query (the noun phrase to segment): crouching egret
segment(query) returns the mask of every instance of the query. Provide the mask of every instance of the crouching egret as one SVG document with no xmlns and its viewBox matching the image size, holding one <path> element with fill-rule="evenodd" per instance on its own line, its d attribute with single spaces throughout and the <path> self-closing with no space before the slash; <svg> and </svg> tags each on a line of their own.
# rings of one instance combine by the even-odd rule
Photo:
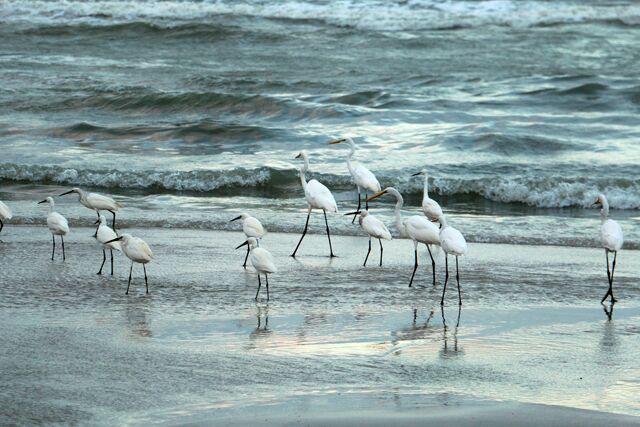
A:
<svg viewBox="0 0 640 427">
<path fill-rule="evenodd" d="M 96 223 L 99 224 L 96 235 L 97 241 L 101 244 L 103 253 L 103 259 L 98 275 L 101 275 L 103 267 L 106 261 L 106 249 L 110 250 L 111 266 L 111 276 L 114 272 L 113 264 L 114 266 L 113 250 L 121 251 L 121 247 L 120 242 L 115 242 L 112 240 L 118 237 L 116 233 L 112 229 L 108 227 L 106 219 L 104 215 L 101 215 Z"/>
<path fill-rule="evenodd" d="M 104 210 L 109 211 L 113 216 L 112 227 L 115 231 L 116 211 L 124 206 L 123 205 L 109 197 L 96 193 L 87 192 L 77 187 L 59 195 L 62 196 L 73 193 L 77 193 L 79 197 L 79 202 L 84 206 L 96 212 L 99 220 L 100 211 Z"/>
<path fill-rule="evenodd" d="M 325 185 L 314 179 L 306 181 L 305 174 L 309 169 L 308 153 L 303 150 L 295 158 L 302 158 L 305 164 L 300 169 L 299 175 L 305 194 L 305 198 L 308 205 L 308 213 L 304 229 L 301 237 L 294 251 L 291 256 L 295 258 L 298 249 L 307 232 L 309 220 L 312 209 L 320 209 L 323 211 L 330 251 L 330 257 L 335 257 L 332 250 L 329 228 L 326 213 L 326 211 L 334 212 L 338 212 L 337 204 L 331 192 Z"/>
<path fill-rule="evenodd" d="M 348 169 L 357 187 L 358 195 L 358 205 L 356 211 L 360 212 L 361 206 L 361 192 L 363 188 L 365 192 L 365 199 L 367 199 L 369 190 L 372 193 L 376 193 L 381 191 L 381 185 L 375 176 L 371 171 L 361 164 L 353 165 L 351 160 L 355 152 L 355 144 L 351 138 L 348 137 L 327 142 L 331 145 L 343 143 L 350 145 L 350 151 L 347 157 L 347 163 Z M 368 210 L 368 201 L 366 201 L 365 210 Z M 352 224 L 355 220 L 356 214 L 352 221 Z"/>
<path fill-rule="evenodd" d="M 600 231 L 602 244 L 605 250 L 607 266 L 607 273 L 609 284 L 609 289 L 600 302 L 604 302 L 608 296 L 611 296 L 611 302 L 614 303 L 617 301 L 614 297 L 613 292 L 613 280 L 617 257 L 617 253 L 622 247 L 624 241 L 622 229 L 616 220 L 608 219 L 609 211 L 609 205 L 605 195 L 599 194 L 593 206 L 602 206 L 600 213 L 601 217 L 601 227 Z M 611 271 L 609 265 L 609 252 L 613 252 L 614 256 Z"/>
<path fill-rule="evenodd" d="M 428 175 L 426 169 L 419 172 L 412 175 L 413 176 L 424 176 L 423 199 L 422 203 L 422 207 L 424 214 L 430 221 L 434 222 L 438 221 L 439 217 L 443 215 L 443 212 L 439 204 L 434 200 L 429 197 L 428 192 Z"/>
<path fill-rule="evenodd" d="M 381 239 L 392 240 L 392 237 L 389 231 L 383 222 L 369 213 L 367 210 L 359 212 L 358 211 L 345 214 L 346 215 L 352 215 L 357 216 L 359 213 L 359 223 L 362 228 L 369 236 L 368 251 L 363 264 L 365 267 L 371 250 L 371 238 L 373 237 L 378 239 L 380 247 L 380 260 L 379 265 L 382 266 L 383 248 L 381 241 Z"/>
<path fill-rule="evenodd" d="M 125 255 L 132 261 L 129 276 L 127 289 L 125 293 L 127 296 L 129 291 L 134 263 L 138 263 L 142 264 L 144 272 L 146 291 L 147 295 L 149 292 L 146 268 L 146 264 L 152 260 L 154 256 L 150 248 L 145 241 L 137 237 L 133 237 L 129 234 L 125 233 L 118 237 L 104 243 L 107 244 L 120 241 L 121 243 L 121 248 Z"/>
<path fill-rule="evenodd" d="M 2 230 L 4 225 L 3 221 L 6 220 L 10 220 L 12 217 L 12 212 L 8 206 L 1 201 L 0 202 L 0 233 Z"/>
<path fill-rule="evenodd" d="M 433 285 L 435 285 L 435 262 L 432 255 L 430 245 L 440 245 L 440 239 L 438 227 L 423 216 L 417 215 L 412 216 L 403 221 L 401 211 L 403 204 L 403 199 L 400 193 L 394 187 L 387 187 L 382 191 L 368 198 L 368 202 L 388 193 L 392 195 L 396 198 L 395 212 L 396 224 L 401 237 L 408 237 L 413 240 L 414 248 L 414 266 L 409 285 L 411 287 L 418 265 L 418 254 L 417 250 L 419 242 L 425 244 L 432 262 L 432 267 Z"/>
<path fill-rule="evenodd" d="M 459 273 L 458 261 L 458 257 L 465 255 L 467 250 L 467 244 L 461 232 L 454 228 L 448 225 L 445 216 L 441 214 L 439 221 L 441 225 L 440 232 L 440 243 L 442 248 L 445 253 L 445 267 L 446 271 L 445 280 L 441 302 L 442 306 L 444 303 L 444 298 L 449 275 L 448 270 L 448 255 L 452 255 L 455 256 L 456 262 L 456 276 L 458 289 L 459 305 L 462 305 L 461 297 Z"/>
<path fill-rule="evenodd" d="M 265 249 L 257 246 L 258 242 L 256 238 L 250 237 L 243 243 L 235 248 L 238 249 L 246 245 L 250 248 L 250 261 L 258 273 L 258 287 L 255 298 L 257 301 L 261 286 L 260 273 L 265 275 L 267 294 L 267 300 L 269 300 L 269 289 L 268 274 L 277 272 L 277 269 L 275 265 L 273 255 Z"/>
<path fill-rule="evenodd" d="M 248 238 L 252 237 L 257 239 L 259 241 L 264 236 L 266 232 L 259 220 L 253 217 L 246 213 L 242 213 L 242 214 L 234 218 L 230 222 L 242 219 L 242 226 L 244 234 Z M 247 248 L 247 253 L 242 267 L 246 268 L 247 261 L 250 251 L 249 245 Z"/>
<path fill-rule="evenodd" d="M 63 253 L 63 261 L 66 260 L 64 241 L 63 236 L 70 232 L 67 219 L 57 212 L 53 211 L 55 204 L 52 197 L 47 197 L 46 199 L 39 202 L 37 204 L 49 203 L 49 212 L 47 216 L 47 226 L 52 234 L 53 244 L 52 255 L 51 260 L 54 261 L 55 247 L 55 237 L 56 235 L 60 236 Z"/>
</svg>

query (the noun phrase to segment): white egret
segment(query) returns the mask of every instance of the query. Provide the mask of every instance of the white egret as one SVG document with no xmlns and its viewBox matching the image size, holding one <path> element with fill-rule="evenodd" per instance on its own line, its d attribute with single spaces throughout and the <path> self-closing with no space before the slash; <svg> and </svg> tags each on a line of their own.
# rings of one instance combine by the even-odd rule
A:
<svg viewBox="0 0 640 427">
<path fill-rule="evenodd" d="M 79 202 L 84 206 L 96 212 L 99 220 L 100 211 L 105 210 L 110 212 L 113 216 L 112 226 L 113 230 L 116 230 L 115 224 L 116 218 L 116 211 L 124 206 L 121 203 L 116 201 L 109 197 L 96 193 L 87 192 L 77 187 L 59 195 L 62 196 L 73 193 L 77 193 L 79 197 Z"/>
<path fill-rule="evenodd" d="M 442 306 L 444 303 L 444 298 L 449 275 L 448 270 L 448 255 L 452 255 L 455 256 L 456 262 L 456 276 L 458 289 L 459 305 L 462 305 L 461 297 L 459 273 L 458 261 L 458 257 L 465 255 L 467 250 L 467 244 L 461 232 L 454 228 L 448 225 L 445 216 L 441 214 L 439 221 L 441 225 L 440 232 L 440 244 L 445 254 L 445 269 L 446 271 L 445 280 L 441 302 Z"/>
<path fill-rule="evenodd" d="M 429 197 L 428 192 L 428 175 L 426 169 L 424 169 L 419 172 L 412 175 L 413 176 L 424 176 L 424 185 L 422 207 L 423 211 L 425 215 L 429 220 L 433 222 L 437 222 L 439 217 L 444 214 L 439 204 L 434 200 Z"/>
<path fill-rule="evenodd" d="M 413 240 L 414 248 L 414 266 L 409 285 L 411 287 L 418 265 L 418 254 L 417 250 L 419 242 L 425 244 L 432 262 L 432 267 L 433 285 L 435 285 L 435 262 L 432 255 L 430 245 L 440 245 L 440 237 L 438 227 L 423 216 L 417 215 L 411 216 L 403 221 L 401 215 L 401 209 L 403 205 L 403 199 L 400 193 L 394 187 L 387 187 L 382 191 L 368 198 L 369 202 L 387 193 L 393 195 L 397 201 L 395 207 L 396 226 L 398 229 L 401 237 L 408 237 Z"/>
<path fill-rule="evenodd" d="M 12 217 L 12 212 L 8 206 L 1 201 L 0 202 L 0 233 L 2 230 L 4 225 L 3 221 L 6 220 L 10 220 Z"/>
<path fill-rule="evenodd" d="M 49 229 L 52 234 L 53 244 L 52 256 L 51 259 L 54 260 L 55 248 L 55 237 L 56 235 L 60 236 L 63 253 L 63 261 L 66 260 L 64 241 L 63 236 L 70 232 L 67 219 L 57 212 L 53 211 L 55 204 L 52 197 L 48 197 L 44 200 L 38 202 L 38 204 L 49 203 L 49 212 L 47 216 L 47 224 Z"/>
<path fill-rule="evenodd" d="M 250 248 L 250 260 L 253 266 L 258 273 L 258 287 L 255 298 L 257 301 L 261 286 L 260 274 L 264 274 L 265 276 L 267 292 L 267 300 L 269 300 L 269 289 L 268 274 L 276 273 L 277 269 L 275 265 L 273 255 L 265 249 L 257 246 L 258 241 L 255 237 L 250 237 L 243 243 L 235 248 L 238 249 L 246 245 Z"/>
<path fill-rule="evenodd" d="M 101 215 L 96 223 L 99 224 L 96 235 L 97 241 L 101 244 L 103 253 L 103 259 L 98 275 L 101 275 L 103 267 L 106 261 L 106 249 L 110 250 L 111 266 L 111 275 L 113 275 L 113 265 L 114 261 L 113 254 L 113 250 L 121 251 L 121 247 L 120 242 L 113 242 L 112 240 L 118 237 L 116 233 L 107 225 L 107 221 L 104 215 Z"/>
<path fill-rule="evenodd" d="M 368 251 L 363 264 L 365 267 L 371 250 L 371 238 L 373 237 L 378 239 L 380 247 L 380 260 L 379 265 L 382 266 L 383 248 L 381 241 L 381 239 L 392 240 L 391 234 L 384 223 L 382 221 L 365 210 L 360 212 L 351 212 L 344 215 L 360 215 L 359 219 L 359 223 L 362 228 L 369 236 Z"/>
<path fill-rule="evenodd" d="M 331 192 L 325 185 L 314 179 L 306 181 L 305 174 L 309 169 L 308 153 L 303 150 L 295 158 L 302 158 L 305 164 L 300 169 L 299 175 L 305 194 L 305 198 L 308 205 L 308 213 L 303 233 L 294 251 L 291 256 L 295 258 L 296 253 L 307 232 L 309 220 L 312 209 L 320 209 L 323 211 L 330 251 L 330 257 L 335 257 L 332 251 L 331 239 L 326 213 L 326 211 L 334 212 L 338 212 L 337 204 Z"/>
<path fill-rule="evenodd" d="M 107 244 L 120 241 L 121 243 L 121 248 L 125 255 L 132 261 L 129 276 L 127 289 L 125 293 L 128 296 L 131 281 L 132 271 L 134 263 L 140 263 L 143 267 L 145 279 L 146 293 L 149 293 L 148 283 L 146 269 L 146 264 L 150 262 L 154 257 L 153 253 L 147 243 L 143 240 L 139 238 L 130 236 L 132 235 L 125 233 L 120 236 L 104 243 Z"/>
<path fill-rule="evenodd" d="M 242 213 L 242 214 L 234 218 L 230 222 L 242 219 L 242 225 L 244 234 L 247 238 L 252 237 L 260 239 L 264 236 L 266 232 L 259 220 L 253 217 L 246 213 Z M 242 267 L 246 268 L 247 261 L 250 249 L 247 245 L 247 253 Z"/>
<path fill-rule="evenodd" d="M 366 167 L 360 164 L 353 165 L 351 159 L 355 152 L 355 144 L 351 138 L 348 137 L 328 142 L 330 145 L 343 143 L 347 143 L 350 147 L 350 151 L 347 158 L 347 163 L 348 169 L 358 190 L 358 205 L 356 211 L 361 211 L 361 192 L 363 188 L 365 191 L 365 199 L 367 199 L 369 190 L 372 193 L 376 193 L 381 191 L 381 185 L 373 173 Z M 368 201 L 366 201 L 365 210 L 368 210 Z M 352 223 L 355 221 L 355 214 Z"/>
<path fill-rule="evenodd" d="M 617 253 L 622 247 L 624 240 L 622 230 L 618 222 L 608 218 L 609 212 L 609 205 L 606 197 L 602 194 L 599 194 L 593 206 L 602 206 L 600 213 L 601 217 L 601 241 L 605 250 L 607 266 L 607 273 L 609 284 L 609 289 L 600 302 L 604 302 L 607 297 L 611 295 L 611 302 L 614 303 L 617 301 L 614 297 L 613 292 L 613 280 L 617 257 Z M 613 252 L 614 256 L 611 271 L 609 265 L 609 252 Z"/>
</svg>

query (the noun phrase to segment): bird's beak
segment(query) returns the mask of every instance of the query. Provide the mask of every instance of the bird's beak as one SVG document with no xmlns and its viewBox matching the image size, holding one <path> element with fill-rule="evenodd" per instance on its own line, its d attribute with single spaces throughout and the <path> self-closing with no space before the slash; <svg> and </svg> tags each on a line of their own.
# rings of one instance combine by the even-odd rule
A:
<svg viewBox="0 0 640 427">
<path fill-rule="evenodd" d="M 382 196 L 382 195 L 386 194 L 386 191 L 382 191 L 378 193 L 373 195 L 367 199 L 366 200 L 367 202 L 375 199 Z"/>
<path fill-rule="evenodd" d="M 331 145 L 338 144 L 346 141 L 346 139 L 342 138 L 344 139 L 337 139 L 329 142 L 326 144 Z"/>
<path fill-rule="evenodd" d="M 362 212 L 360 211 L 356 211 L 352 212 L 346 213 L 344 214 L 345 216 L 352 215 L 358 215 Z"/>
<path fill-rule="evenodd" d="M 235 249 L 238 249 L 249 244 L 248 240 L 247 242 L 246 240 L 245 242 L 236 247 Z"/>
<path fill-rule="evenodd" d="M 417 176 L 421 175 L 422 172 L 418 172 L 411 175 L 412 176 Z"/>
<path fill-rule="evenodd" d="M 43 200 L 37 203 L 38 204 L 48 203 L 47 202 L 46 198 L 45 200 Z"/>
<path fill-rule="evenodd" d="M 116 238 L 109 241 L 105 242 L 105 244 L 117 241 L 122 240 L 123 236 L 120 236 Z"/>
<path fill-rule="evenodd" d="M 99 219 L 95 221 L 94 224 L 98 224 L 100 221 L 100 219 Z"/>
<path fill-rule="evenodd" d="M 71 190 L 69 191 L 68 191 L 59 195 L 60 196 L 62 196 L 73 193 L 75 191 Z"/>
<path fill-rule="evenodd" d="M 242 216 L 238 216 L 236 217 L 229 221 L 232 222 L 238 220 L 242 218 Z"/>
<path fill-rule="evenodd" d="M 303 155 L 299 154 L 296 156 L 295 157 L 296 159 L 301 157 Z"/>
</svg>

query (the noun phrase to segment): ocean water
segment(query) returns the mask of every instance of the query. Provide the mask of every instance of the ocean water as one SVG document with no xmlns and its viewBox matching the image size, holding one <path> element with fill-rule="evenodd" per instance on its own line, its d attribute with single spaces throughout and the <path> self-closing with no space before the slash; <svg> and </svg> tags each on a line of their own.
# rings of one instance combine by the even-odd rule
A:
<svg viewBox="0 0 640 427">
<path fill-rule="evenodd" d="M 394 185 L 404 194 L 407 209 L 418 210 L 423 183 L 410 175 L 423 168 L 429 169 L 432 196 L 442 204 L 451 224 L 462 230 L 470 241 L 597 246 L 598 211 L 589 207 L 600 191 L 608 195 L 614 217 L 622 222 L 627 248 L 640 248 L 640 149 L 640 85 L 637 74 L 640 57 L 640 4 L 632 1 L 458 1 L 442 0 L 382 1 L 373 0 L 303 1 L 41 1 L 1 1 L 0 7 L 0 198 L 15 208 L 14 224 L 41 224 L 44 213 L 33 202 L 74 185 L 114 195 L 128 206 L 121 212 L 122 226 L 154 226 L 204 229 L 229 227 L 227 221 L 244 209 L 259 217 L 270 231 L 300 232 L 306 209 L 294 157 L 302 148 L 310 151 L 312 175 L 332 188 L 343 213 L 354 208 L 356 195 L 345 164 L 348 148 L 324 144 L 336 136 L 351 136 L 359 146 L 355 156 L 377 175 L 383 186 Z M 69 217 L 72 226 L 89 225 L 92 216 L 71 198 L 58 200 L 60 211 Z M 334 234 L 359 234 L 359 230 L 344 218 L 331 217 Z M 382 200 L 371 207 L 384 218 L 391 220 L 391 200 Z M 321 231 L 319 218 L 311 226 Z"/>
</svg>

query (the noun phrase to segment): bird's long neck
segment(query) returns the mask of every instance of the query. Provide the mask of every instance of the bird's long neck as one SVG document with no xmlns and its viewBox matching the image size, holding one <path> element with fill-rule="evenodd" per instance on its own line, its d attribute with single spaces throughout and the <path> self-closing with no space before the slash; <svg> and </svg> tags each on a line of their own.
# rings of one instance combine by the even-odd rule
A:
<svg viewBox="0 0 640 427">
<path fill-rule="evenodd" d="M 305 155 L 303 156 L 304 166 L 304 171 L 305 173 L 309 171 L 309 161 L 307 156 Z"/>
<path fill-rule="evenodd" d="M 423 195 L 423 201 L 427 199 L 428 199 L 428 176 L 426 175 L 424 176 Z"/>
<path fill-rule="evenodd" d="M 602 203 L 602 208 L 600 212 L 601 218 L 601 222 L 604 223 L 607 219 L 609 215 L 609 205 L 607 200 L 603 200 Z"/>
<path fill-rule="evenodd" d="M 306 191 L 307 184 L 305 174 L 305 168 L 306 167 L 302 166 L 299 171 L 299 175 L 303 189 Z"/>
<path fill-rule="evenodd" d="M 396 226 L 398 229 L 401 236 L 402 236 L 406 235 L 406 231 L 404 225 L 402 221 L 402 216 L 401 211 L 403 204 L 403 199 L 401 195 L 399 194 L 395 194 L 395 196 L 397 200 L 395 207 L 395 216 Z"/>
<path fill-rule="evenodd" d="M 352 143 L 350 143 L 350 151 L 347 157 L 347 165 L 350 172 L 353 176 L 354 171 L 353 170 L 353 166 L 351 160 L 355 152 L 355 145 Z"/>
<path fill-rule="evenodd" d="M 441 225 L 441 230 L 445 229 L 448 225 L 446 218 L 444 215 L 443 215 L 439 217 L 439 221 Z"/>
</svg>

